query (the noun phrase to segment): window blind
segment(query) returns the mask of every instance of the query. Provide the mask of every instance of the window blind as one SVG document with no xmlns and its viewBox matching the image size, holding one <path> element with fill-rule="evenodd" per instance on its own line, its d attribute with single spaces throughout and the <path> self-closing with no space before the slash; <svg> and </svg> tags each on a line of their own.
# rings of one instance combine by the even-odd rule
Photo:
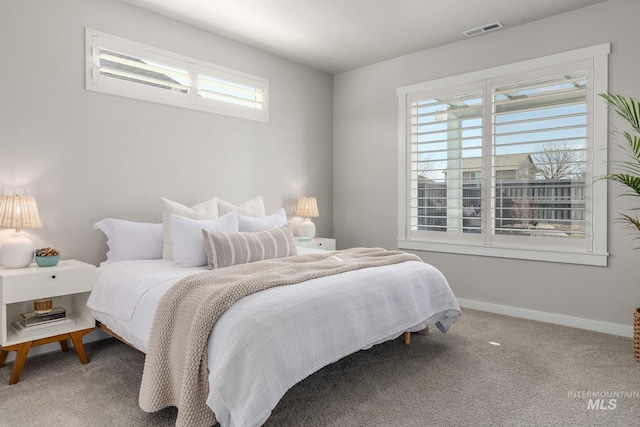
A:
<svg viewBox="0 0 640 427">
<path fill-rule="evenodd" d="M 588 72 L 574 69 L 567 72 L 562 72 L 557 74 L 526 73 L 524 77 L 537 76 L 527 79 L 519 75 L 503 77 L 472 84 L 412 94 L 408 98 L 409 169 L 408 232 L 412 237 L 451 241 L 475 241 L 482 244 L 511 241 L 527 245 L 533 244 L 532 238 L 574 240 L 561 245 L 571 247 L 588 238 L 586 226 L 590 213 L 587 208 L 589 171 L 587 134 L 588 130 Z"/>
<path fill-rule="evenodd" d="M 410 104 L 410 135 L 411 139 L 410 156 L 411 179 L 410 218 L 412 231 L 436 231 L 452 233 L 480 232 L 482 212 L 481 193 L 482 181 L 482 93 L 480 89 L 451 93 L 435 97 L 419 94 L 411 97 Z"/>
<path fill-rule="evenodd" d="M 266 110 L 266 94 L 267 86 L 265 82 L 247 78 L 243 78 L 218 70 L 197 68 L 197 72 L 198 84 L 197 82 L 198 96 L 205 102 L 210 101 L 223 103 L 260 110 Z"/>
<path fill-rule="evenodd" d="M 591 265 L 607 265 L 607 182 L 598 178 L 607 174 L 607 106 L 595 94 L 608 92 L 608 67 L 609 43 L 408 85 L 397 89 L 400 124 L 399 141 L 398 246 L 404 249 Z"/>
<path fill-rule="evenodd" d="M 99 73 L 103 76 L 123 80 L 134 83 L 152 87 L 162 90 L 176 91 L 182 94 L 187 94 L 189 90 L 189 84 L 190 78 L 188 69 L 180 69 L 146 59 L 143 57 L 137 57 L 124 54 L 104 48 L 100 48 L 98 56 L 99 61 L 98 66 Z"/>
<path fill-rule="evenodd" d="M 538 79 L 500 85 L 492 88 L 492 140 L 491 203 L 494 208 L 493 233 L 506 234 L 546 237 L 585 238 L 587 155 L 587 75 L 585 70 Z"/>
<path fill-rule="evenodd" d="M 174 53 L 89 29 L 86 29 L 87 73 L 86 88 L 90 90 L 154 102 L 267 122 L 269 118 L 268 97 L 268 80 L 260 77 L 190 58 Z"/>
</svg>

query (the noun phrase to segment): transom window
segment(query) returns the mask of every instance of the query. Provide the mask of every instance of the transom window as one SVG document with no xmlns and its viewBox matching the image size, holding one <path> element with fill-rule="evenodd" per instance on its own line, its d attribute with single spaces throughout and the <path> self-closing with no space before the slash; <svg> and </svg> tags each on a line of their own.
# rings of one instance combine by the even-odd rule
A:
<svg viewBox="0 0 640 427">
<path fill-rule="evenodd" d="M 569 53 L 398 89 L 402 132 L 400 140 L 400 168 L 399 247 L 404 248 L 601 265 L 606 265 L 606 185 L 593 179 L 606 172 L 606 108 L 596 95 L 606 91 L 608 44 Z"/>
<path fill-rule="evenodd" d="M 106 93 L 226 115 L 268 122 L 268 80 L 262 78 L 183 56 L 178 54 L 92 30 L 86 28 L 87 60 L 86 89 Z"/>
</svg>

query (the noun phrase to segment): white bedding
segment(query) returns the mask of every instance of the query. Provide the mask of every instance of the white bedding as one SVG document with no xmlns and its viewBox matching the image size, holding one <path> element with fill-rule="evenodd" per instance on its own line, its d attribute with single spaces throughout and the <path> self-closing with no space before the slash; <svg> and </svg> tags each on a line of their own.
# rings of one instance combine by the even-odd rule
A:
<svg viewBox="0 0 640 427">
<path fill-rule="evenodd" d="M 416 331 L 434 323 L 444 333 L 460 314 L 459 306 L 445 279 L 437 269 L 425 263 L 412 261 L 388 266 L 364 269 L 308 281 L 303 284 L 273 288 L 245 297 L 233 305 L 216 323 L 209 340 L 209 395 L 207 403 L 222 426 L 258 426 L 264 423 L 277 403 L 288 389 L 315 371 L 354 352 L 397 337 L 407 330 Z M 99 269 L 98 281 L 87 303 L 95 318 L 140 350 L 145 351 L 156 305 L 168 288 L 179 279 L 195 272 L 203 271 L 206 267 L 186 268 L 175 267 L 174 261 L 125 261 L 107 265 Z M 300 254 L 316 251 L 298 247 Z"/>
</svg>

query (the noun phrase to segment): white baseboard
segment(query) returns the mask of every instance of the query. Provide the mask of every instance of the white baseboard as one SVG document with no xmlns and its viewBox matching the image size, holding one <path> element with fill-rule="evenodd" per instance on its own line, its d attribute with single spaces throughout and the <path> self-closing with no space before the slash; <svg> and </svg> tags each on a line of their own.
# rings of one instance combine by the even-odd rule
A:
<svg viewBox="0 0 640 427">
<path fill-rule="evenodd" d="M 459 305 L 463 308 L 467 308 L 494 313 L 555 324 L 621 336 L 628 337 L 633 337 L 633 327 L 629 325 L 617 324 L 551 313 L 495 304 L 465 299 L 458 299 Z M 633 320 L 630 313 L 630 325 L 633 321 Z"/>
</svg>

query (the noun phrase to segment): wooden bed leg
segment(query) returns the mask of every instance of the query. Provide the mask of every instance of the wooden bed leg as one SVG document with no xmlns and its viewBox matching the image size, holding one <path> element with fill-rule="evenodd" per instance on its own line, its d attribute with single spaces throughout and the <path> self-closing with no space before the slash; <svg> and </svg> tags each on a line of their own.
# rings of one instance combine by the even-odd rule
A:
<svg viewBox="0 0 640 427">
<path fill-rule="evenodd" d="M 411 333 L 409 331 L 405 331 L 403 336 L 403 340 L 405 345 L 409 345 L 410 343 L 410 339 Z"/>
<path fill-rule="evenodd" d="M 431 325 L 427 325 L 424 329 L 416 332 L 419 335 L 426 335 L 430 333 L 431 331 Z"/>
</svg>

